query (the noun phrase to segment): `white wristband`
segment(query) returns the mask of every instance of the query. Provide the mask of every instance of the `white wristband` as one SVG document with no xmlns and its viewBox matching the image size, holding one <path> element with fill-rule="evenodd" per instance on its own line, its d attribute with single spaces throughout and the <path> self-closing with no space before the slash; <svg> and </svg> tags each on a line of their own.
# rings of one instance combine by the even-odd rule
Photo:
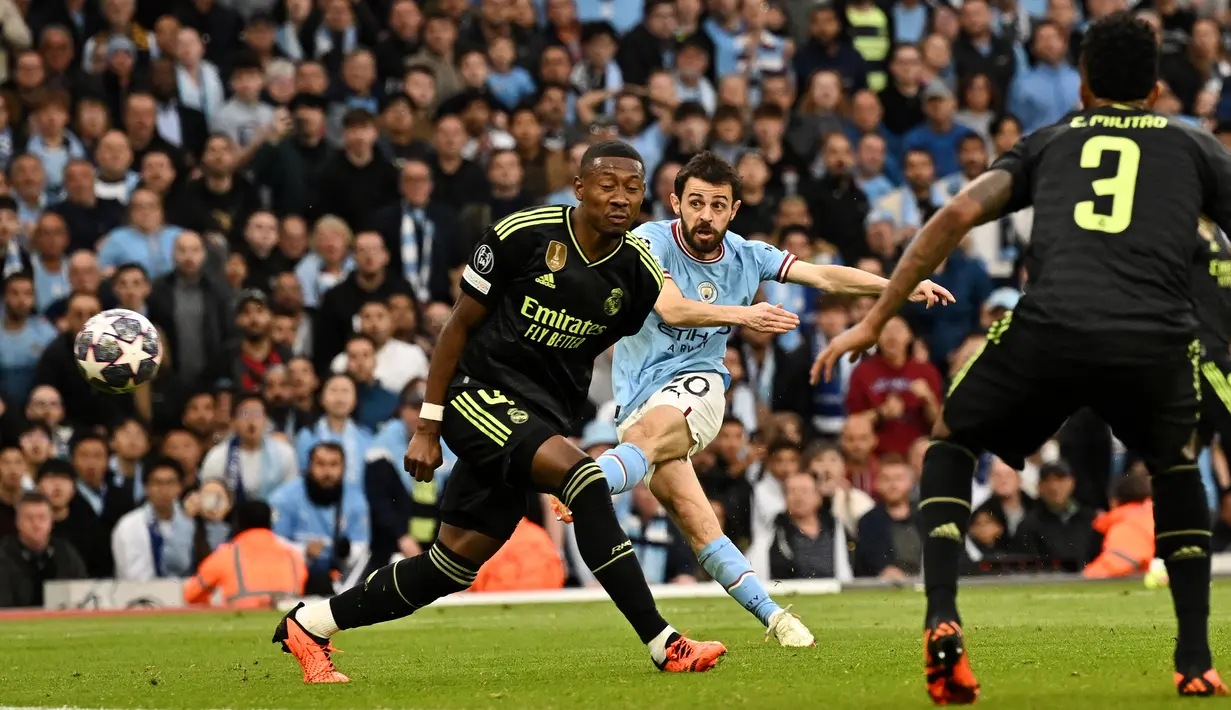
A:
<svg viewBox="0 0 1231 710">
<path fill-rule="evenodd" d="M 440 422 L 443 418 L 444 410 L 443 406 L 436 404 L 425 403 L 421 405 L 420 414 L 420 418 L 432 421 Z"/>
</svg>

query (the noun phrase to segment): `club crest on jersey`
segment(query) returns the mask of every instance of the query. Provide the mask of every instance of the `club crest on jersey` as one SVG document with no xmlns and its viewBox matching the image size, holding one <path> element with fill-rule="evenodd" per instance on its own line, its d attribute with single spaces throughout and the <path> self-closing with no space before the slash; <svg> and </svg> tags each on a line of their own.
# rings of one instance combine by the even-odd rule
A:
<svg viewBox="0 0 1231 710">
<path fill-rule="evenodd" d="M 702 302 L 709 304 L 713 303 L 717 300 L 718 294 L 718 290 L 715 284 L 709 281 L 701 282 L 697 287 L 698 296 Z"/>
<path fill-rule="evenodd" d="M 560 271 L 565 265 L 567 257 L 567 249 L 563 243 L 558 241 L 552 240 L 548 245 L 546 252 L 545 262 L 550 271 L 555 272 Z"/>
<path fill-rule="evenodd" d="M 512 423 L 516 425 L 524 424 L 528 419 L 528 414 L 523 410 L 516 408 L 510 408 L 506 413 Z"/>
<path fill-rule="evenodd" d="M 494 254 L 490 246 L 484 244 L 479 247 L 475 255 L 475 269 L 478 273 L 486 275 L 491 272 L 494 265 Z"/>
<path fill-rule="evenodd" d="M 618 288 L 612 289 L 610 297 L 604 303 L 604 311 L 609 316 L 613 316 L 617 314 L 621 308 L 624 292 Z"/>
</svg>

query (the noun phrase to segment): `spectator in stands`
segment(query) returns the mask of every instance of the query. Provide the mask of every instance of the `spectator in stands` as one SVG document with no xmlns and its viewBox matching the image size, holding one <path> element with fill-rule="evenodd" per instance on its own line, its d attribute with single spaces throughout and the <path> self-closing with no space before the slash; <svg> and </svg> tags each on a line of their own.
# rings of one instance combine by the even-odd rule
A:
<svg viewBox="0 0 1231 710">
<path fill-rule="evenodd" d="M 158 134 L 175 148 L 182 151 L 186 162 L 190 167 L 198 164 L 208 133 L 208 121 L 202 111 L 184 104 L 179 94 L 177 70 L 173 57 L 161 57 L 151 62 L 149 77 L 151 92 L 156 102 L 156 122 Z"/>
<path fill-rule="evenodd" d="M 752 546 L 761 554 L 768 549 L 774 534 L 775 520 L 786 508 L 785 481 L 790 477 L 801 470 L 801 455 L 798 447 L 786 439 L 779 439 L 770 444 L 766 453 L 763 473 L 752 488 Z"/>
<path fill-rule="evenodd" d="M 201 460 L 204 454 L 196 437 L 186 430 L 181 428 L 172 428 L 162 434 L 158 454 L 178 463 L 184 472 L 184 486 L 185 498 L 198 490 L 200 484 L 198 476 Z"/>
<path fill-rule="evenodd" d="M 1020 473 L 998 458 L 994 458 L 988 476 L 991 494 L 987 501 L 978 507 L 978 510 L 990 510 L 1005 524 L 1007 536 L 1011 539 L 1017 536 L 1019 528 L 1029 512 L 1035 508 L 1036 501 L 1022 491 Z"/>
<path fill-rule="evenodd" d="M 231 340 L 232 322 L 224 289 L 205 268 L 207 256 L 205 240 L 197 232 L 182 232 L 175 241 L 173 250 L 174 270 L 155 280 L 151 288 L 149 316 L 163 331 L 176 356 L 170 366 L 187 382 L 199 385 L 212 384 L 224 376 L 224 345 Z"/>
<path fill-rule="evenodd" d="M 367 502 L 361 488 L 344 485 L 343 477 L 348 466 L 341 444 L 321 441 L 314 444 L 309 453 L 304 475 L 283 485 L 271 496 L 270 505 L 274 515 L 274 532 L 297 545 L 303 551 L 309 570 L 306 593 L 325 595 L 332 593 L 335 581 L 340 581 L 354 570 L 357 577 L 367 562 L 370 538 Z"/>
<path fill-rule="evenodd" d="M 815 478 L 818 491 L 834 521 L 842 525 L 849 540 L 856 537 L 860 518 L 875 506 L 875 501 L 865 492 L 853 486 L 847 475 L 845 463 L 840 448 L 831 444 L 823 444 L 812 457 L 808 470 Z"/>
<path fill-rule="evenodd" d="M 810 419 L 811 395 L 809 384 L 805 375 L 809 353 L 803 348 L 788 352 L 770 335 L 745 329 L 741 333 L 743 362 L 748 382 L 752 385 L 759 401 L 771 407 L 773 411 L 787 411 L 796 413 L 803 419 Z"/>
<path fill-rule="evenodd" d="M 120 580 L 147 582 L 157 578 L 181 578 L 189 576 L 193 569 L 192 551 L 195 527 L 180 505 L 179 500 L 183 490 L 184 473 L 179 464 L 171 459 L 159 459 L 148 464 L 143 477 L 148 496 L 147 502 L 119 519 L 111 536 L 112 553 L 116 564 L 116 578 Z"/>
<path fill-rule="evenodd" d="M 960 10 L 961 34 L 953 44 L 953 58 L 959 77 L 982 72 L 991 77 L 995 86 L 1004 96 L 1017 68 L 1017 63 L 1011 36 L 998 36 L 994 33 L 992 12 L 987 0 L 976 0 L 972 4 L 962 3 Z"/>
<path fill-rule="evenodd" d="M 305 357 L 295 357 L 288 365 L 289 382 L 291 390 L 292 403 L 295 410 L 297 419 L 303 422 L 300 428 L 315 422 L 320 415 L 320 411 L 316 400 L 320 381 L 310 360 Z"/>
<path fill-rule="evenodd" d="M 825 167 L 825 175 L 811 186 L 800 190 L 811 212 L 811 221 L 820 237 L 836 247 L 848 264 L 869 253 L 865 238 L 864 224 L 869 212 L 869 204 L 866 196 L 855 181 L 853 152 L 848 137 L 836 131 L 825 137 L 822 146 L 822 156 Z M 772 155 L 767 154 L 772 166 L 774 159 Z"/>
<path fill-rule="evenodd" d="M 385 206 L 370 217 L 369 226 L 381 234 L 390 257 L 390 271 L 403 276 L 411 285 L 416 298 L 424 302 L 432 300 L 450 301 L 451 271 L 460 266 L 469 255 L 459 240 L 461 226 L 454 211 L 432 198 L 434 188 L 431 168 L 426 161 L 414 158 L 406 161 L 401 168 L 399 188 L 401 200 Z"/>
<path fill-rule="evenodd" d="M 278 219 L 273 213 L 265 210 L 257 210 L 249 215 L 243 233 L 243 241 L 236 249 L 244 258 L 248 268 L 245 286 L 268 292 L 272 287 L 276 275 L 290 269 L 292 265 L 281 252 L 276 249 L 278 242 Z"/>
<path fill-rule="evenodd" d="M 1116 482 L 1111 499 L 1111 510 L 1098 516 L 1094 522 L 1094 530 L 1104 536 L 1101 554 L 1084 569 L 1083 575 L 1088 578 L 1102 578 L 1122 576 L 1144 572 L 1149 566 L 1155 555 L 1154 524 L 1150 480 L 1147 476 L 1135 475 L 1124 475 Z"/>
<path fill-rule="evenodd" d="M 69 250 L 93 249 L 98 239 L 121 224 L 125 216 L 124 208 L 118 201 L 101 199 L 96 193 L 94 165 L 85 160 L 75 160 L 68 163 L 64 172 L 65 199 L 51 207 L 48 211 L 61 215 L 67 224 L 69 232 Z"/>
<path fill-rule="evenodd" d="M 428 358 L 418 345 L 393 339 L 393 322 L 390 308 L 386 302 L 372 299 L 359 308 L 359 332 L 371 340 L 376 349 L 375 356 L 375 378 L 383 388 L 391 392 L 399 392 L 412 380 L 426 378 L 428 370 Z M 340 372 L 348 370 L 348 355 L 343 351 L 331 363 L 331 372 Z"/>
<path fill-rule="evenodd" d="M 465 128 L 461 118 L 455 115 L 443 115 L 438 119 L 433 143 L 436 154 L 432 167 L 433 201 L 459 211 L 468 203 L 485 200 L 489 192 L 487 178 L 479 166 L 462 156 L 467 140 Z"/>
<path fill-rule="evenodd" d="M 242 239 L 242 228 L 246 223 L 248 216 L 258 208 L 256 189 L 241 175 L 237 174 L 238 160 L 236 145 L 228 135 L 215 134 L 206 141 L 201 161 L 201 177 L 189 183 L 185 191 L 186 199 L 203 206 L 211 219 L 211 229 L 224 235 L 232 247 L 238 246 Z"/>
<path fill-rule="evenodd" d="M 389 255 L 381 236 L 375 232 L 362 232 L 355 239 L 355 270 L 343 281 L 329 291 L 322 300 L 313 325 L 314 338 L 313 353 L 318 373 L 328 372 L 332 359 L 343 350 L 349 334 L 353 332 L 353 320 L 364 302 L 374 299 L 386 300 L 395 293 L 411 293 L 410 285 L 399 275 L 389 269 Z"/>
<path fill-rule="evenodd" d="M 857 543 L 854 552 L 854 573 L 859 576 L 870 576 L 889 581 L 899 581 L 910 575 L 918 574 L 921 567 L 923 544 L 917 507 L 911 500 L 916 475 L 901 457 L 891 455 L 883 458 L 876 478 L 879 503 L 860 519 Z"/>
<path fill-rule="evenodd" d="M 60 394 L 52 387 L 45 385 L 38 385 L 32 390 L 25 409 L 26 424 L 20 430 L 19 442 L 30 466 L 35 470 L 43 462 L 54 455 L 61 458 L 67 457 L 72 428 L 63 424 L 65 412 Z"/>
<path fill-rule="evenodd" d="M 21 245 L 21 226 L 18 215 L 18 207 L 16 202 L 12 197 L 0 195 L 0 251 L 3 255 L 3 264 L 2 275 L 7 276 L 16 272 L 30 270 L 30 256 Z"/>
<path fill-rule="evenodd" d="M 943 261 L 931 279 L 954 294 L 955 302 L 943 309 L 907 308 L 903 311 L 923 336 L 937 368 L 944 368 L 946 364 L 945 355 L 956 350 L 967 336 L 982 330 L 979 323 L 981 305 L 992 291 L 992 282 L 983 263 L 958 248 Z"/>
<path fill-rule="evenodd" d="M 41 162 L 46 179 L 45 193 L 50 201 L 58 201 L 62 195 L 65 167 L 70 160 L 80 160 L 88 157 L 84 146 L 68 128 L 71 112 L 71 96 L 63 90 L 48 89 L 38 98 L 31 116 L 31 133 L 24 150 Z"/>
<path fill-rule="evenodd" d="M 1036 64 L 1032 67 L 1022 67 L 1014 79 L 1008 102 L 1008 109 L 1021 120 L 1025 131 L 1029 133 L 1055 122 L 1079 106 L 1081 77 L 1076 69 L 1068 63 L 1068 38 L 1055 22 L 1044 20 L 1034 26 L 1033 54 Z"/>
<path fill-rule="evenodd" d="M 111 280 L 120 307 L 148 316 L 148 300 L 150 292 L 150 282 L 145 268 L 139 264 L 130 262 L 118 266 Z"/>
<path fill-rule="evenodd" d="M 100 434 L 88 431 L 76 433 L 71 447 L 70 460 L 77 479 L 74 506 L 70 509 L 69 516 L 76 519 L 76 524 L 97 534 L 100 541 L 95 547 L 93 555 L 85 557 L 87 565 L 93 577 L 112 577 L 114 572 L 114 560 L 106 544 L 118 520 L 135 506 L 132 482 L 126 479 L 116 480 L 107 469 L 110 452 L 107 440 Z"/>
<path fill-rule="evenodd" d="M 51 506 L 47 499 L 39 493 L 30 492 L 23 495 L 17 504 L 16 521 L 17 532 L 0 540 L 0 608 L 25 607 L 42 607 L 45 581 L 80 579 L 87 577 L 87 569 L 80 556 L 69 542 L 53 537 L 53 518 Z"/>
<path fill-rule="evenodd" d="M 355 422 L 370 431 L 376 431 L 380 425 L 394 414 L 398 403 L 397 395 L 382 385 L 375 376 L 376 362 L 376 351 L 374 342 L 367 336 L 361 333 L 355 333 L 349 340 L 344 353 L 346 357 L 344 372 L 355 382 L 357 401 L 354 416 Z"/>
<path fill-rule="evenodd" d="M 287 364 L 292 356 L 288 349 L 274 344 L 271 337 L 272 316 L 266 295 L 258 289 L 246 289 L 238 295 L 238 312 L 234 323 L 241 336 L 240 341 L 232 358 L 234 388 L 244 392 L 258 392 L 267 368 Z"/>
<path fill-rule="evenodd" d="M 123 419 L 112 429 L 110 445 L 113 454 L 107 463 L 114 480 L 132 488 L 134 502 L 140 502 L 145 498 L 144 487 L 144 461 L 150 450 L 149 436 L 141 420 L 132 417 Z"/>
<path fill-rule="evenodd" d="M 35 156 L 27 153 L 15 156 L 9 166 L 8 180 L 10 187 L 9 193 L 16 201 L 21 234 L 28 236 L 42 211 L 48 207 L 52 201 L 47 192 L 47 177 L 42 164 Z"/>
<path fill-rule="evenodd" d="M 492 558 L 483 565 L 469 591 L 476 592 L 546 591 L 563 588 L 565 580 L 565 569 L 556 545 L 547 531 L 527 518 L 523 518 L 509 539 Z M 679 581 L 696 581 L 693 577 L 684 576 Z"/>
<path fill-rule="evenodd" d="M 222 104 L 217 113 L 209 116 L 210 130 L 224 135 L 241 148 L 247 148 L 251 145 L 263 141 L 266 133 L 274 122 L 275 116 L 273 108 L 260 100 L 263 81 L 263 71 L 257 59 L 251 53 L 243 52 L 233 63 L 230 76 L 231 99 Z"/>
<path fill-rule="evenodd" d="M 27 272 L 16 272 L 3 279 L 3 318 L 0 322 L 0 399 L 15 405 L 24 401 L 33 386 L 40 355 L 56 335 L 55 329 L 43 318 L 34 314 L 35 298 L 35 287 L 33 279 Z"/>
<path fill-rule="evenodd" d="M 148 153 L 154 151 L 164 152 L 173 157 L 178 171 L 186 170 L 182 152 L 159 134 L 157 124 L 157 102 L 153 95 L 143 90 L 137 90 L 128 95 L 125 101 L 125 108 L 123 116 L 125 134 L 132 151 L 131 156 L 133 165 L 139 166 Z"/>
<path fill-rule="evenodd" d="M 234 498 L 237 506 L 248 500 L 267 500 L 280 485 L 297 477 L 300 473 L 294 450 L 283 438 L 269 435 L 267 431 L 269 423 L 264 402 L 258 394 L 245 393 L 236 395 L 233 405 L 232 432 L 230 436 L 211 448 L 202 460 L 200 477 L 201 481 L 219 480 L 224 482 Z"/>
<path fill-rule="evenodd" d="M 965 126 L 955 122 L 954 117 L 957 108 L 955 98 L 950 88 L 941 82 L 934 80 L 921 90 L 927 122 L 905 134 L 903 141 L 904 150 L 918 149 L 927 152 L 932 158 L 935 175 L 946 176 L 959 171 L 958 146 L 963 137 L 974 132 Z"/>
<path fill-rule="evenodd" d="M 0 445 L 0 540 L 16 532 L 16 507 L 28 488 L 28 467 L 20 447 L 15 444 Z"/>
<path fill-rule="evenodd" d="M 349 276 L 354 267 L 354 258 L 350 254 L 353 232 L 341 218 L 327 214 L 314 224 L 311 242 L 312 250 L 296 266 L 295 272 L 301 287 L 305 308 L 316 309 L 325 293 Z"/>
<path fill-rule="evenodd" d="M 1094 511 L 1079 504 L 1073 497 L 1075 485 L 1073 474 L 1064 462 L 1045 463 L 1039 470 L 1039 502 L 1026 515 L 1017 530 L 1014 548 L 1022 553 L 1036 555 L 1044 564 L 1061 567 L 1067 571 L 1078 571 L 1093 557 L 1095 551 L 1092 527 L 1095 516 Z"/>
<path fill-rule="evenodd" d="M 878 453 L 906 454 L 911 442 L 930 433 L 933 423 L 939 418 L 941 406 L 941 378 L 935 367 L 926 362 L 921 363 L 910 357 L 912 334 L 904 319 L 896 316 L 887 324 L 878 341 L 877 353 L 860 361 L 852 372 L 847 398 L 847 410 L 852 417 L 861 416 L 870 417 L 876 424 Z"/>
<path fill-rule="evenodd" d="M 139 181 L 139 175 L 132 170 L 134 156 L 128 139 L 123 132 L 113 130 L 106 133 L 100 138 L 94 154 L 98 172 L 94 185 L 95 198 L 101 203 L 107 203 L 110 210 L 126 210 L 132 193 Z M 94 246 L 92 241 L 89 246 Z"/>
<path fill-rule="evenodd" d="M 319 442 L 339 443 L 346 456 L 345 482 L 349 485 L 362 485 L 364 454 L 371 441 L 371 433 L 356 423 L 354 416 L 357 404 L 357 388 L 355 382 L 348 375 L 333 375 L 324 381 L 319 398 L 322 415 L 314 426 L 301 430 L 295 439 L 300 470 L 306 470 L 310 461 L 310 453 Z"/>
<path fill-rule="evenodd" d="M 272 608 L 280 599 L 295 598 L 303 594 L 308 574 L 302 551 L 272 533 L 272 516 L 269 506 L 259 501 L 249 501 L 237 505 L 235 536 L 212 553 L 202 562 L 195 575 L 184 585 L 184 599 L 187 604 L 209 604 L 214 594 L 219 593 L 224 605 L 240 608 Z"/>
<path fill-rule="evenodd" d="M 67 224 L 62 216 L 56 212 L 46 211 L 40 217 L 30 238 L 31 249 L 30 256 L 30 265 L 33 278 L 35 299 L 34 304 L 35 312 L 42 313 L 54 302 L 68 295 L 69 291 L 68 262 L 64 255 L 69 243 Z"/>
<path fill-rule="evenodd" d="M 171 271 L 174 266 L 172 256 L 175 240 L 182 230 L 165 222 L 163 207 L 160 197 L 151 190 L 140 188 L 133 192 L 129 206 L 130 226 L 120 227 L 110 232 L 99 250 L 99 264 L 105 277 L 110 278 L 118 266 L 129 263 L 139 264 L 155 279 Z"/>
<path fill-rule="evenodd" d="M 374 115 L 361 107 L 348 110 L 343 119 L 342 151 L 326 166 L 314 209 L 317 215 L 336 214 L 354 229 L 362 225 L 375 210 L 397 200 L 397 169 L 375 151 L 378 130 Z"/>
<path fill-rule="evenodd" d="M 795 472 L 784 481 L 785 497 L 785 511 L 777 517 L 774 524 L 773 541 L 769 550 L 770 576 L 774 579 L 801 579 L 834 578 L 839 576 L 839 567 L 843 566 L 841 557 L 847 554 L 844 533 L 835 522 L 829 508 L 823 508 L 816 480 L 806 472 Z"/>
</svg>

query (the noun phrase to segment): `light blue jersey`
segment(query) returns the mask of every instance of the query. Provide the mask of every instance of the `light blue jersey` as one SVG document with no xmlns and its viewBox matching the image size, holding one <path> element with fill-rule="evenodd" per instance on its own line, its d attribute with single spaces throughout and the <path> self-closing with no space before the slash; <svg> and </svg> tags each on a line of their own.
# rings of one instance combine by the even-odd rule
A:
<svg viewBox="0 0 1231 710">
<path fill-rule="evenodd" d="M 751 304 L 762 281 L 783 280 L 796 257 L 769 244 L 745 240 L 740 236 L 728 231 L 717 258 L 703 262 L 690 255 L 685 249 L 678 219 L 645 223 L 632 232 L 647 242 L 668 277 L 674 281 L 686 298 L 719 305 L 744 306 Z M 719 372 L 729 386 L 729 373 L 723 364 L 730 327 L 678 328 L 667 325 L 656 311 L 651 311 L 640 331 L 617 342 L 612 374 L 615 399 L 619 406 L 617 419 L 622 420 L 673 378 L 684 373 Z"/>
</svg>

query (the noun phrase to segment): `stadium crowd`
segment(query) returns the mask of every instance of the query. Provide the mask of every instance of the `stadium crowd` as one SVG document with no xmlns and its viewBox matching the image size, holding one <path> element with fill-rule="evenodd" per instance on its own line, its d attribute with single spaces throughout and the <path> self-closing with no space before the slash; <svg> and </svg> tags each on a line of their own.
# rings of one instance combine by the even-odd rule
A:
<svg viewBox="0 0 1231 710">
<path fill-rule="evenodd" d="M 205 602 L 216 585 L 236 604 L 272 558 L 287 557 L 291 587 L 326 594 L 398 555 L 417 555 L 436 535 L 435 506 L 452 458 L 431 483 L 414 482 L 400 459 L 416 423 L 434 339 L 449 315 L 461 267 L 486 226 L 522 207 L 574 202 L 572 179 L 588 141 L 616 137 L 638 148 L 648 169 L 644 219 L 669 219 L 673 177 L 690 156 L 707 147 L 736 164 L 745 184 L 732 231 L 776 244 L 802 258 L 886 274 L 923 221 L 1020 137 L 1061 117 L 1079 103 L 1076 58 L 1085 23 L 1119 9 L 1132 9 L 1158 26 L 1167 89 L 1156 109 L 1231 137 L 1231 72 L 1225 3 L 1195 0 L 954 0 L 768 0 L 79 0 L 0 0 L 0 254 L 3 276 L 0 370 L 0 606 L 41 605 L 43 579 L 189 577 L 188 600 Z M 909 308 L 886 328 L 874 355 L 841 366 L 833 381 L 810 387 L 807 372 L 815 352 L 865 313 L 873 299 L 842 300 L 795 285 L 766 283 L 762 296 L 797 313 L 804 327 L 781 337 L 737 332 L 727 350 L 729 413 L 718 439 L 693 462 L 726 530 L 765 578 L 902 578 L 919 572 L 922 543 L 914 500 L 922 456 L 947 385 L 1021 293 L 1021 254 L 1031 238 L 1028 211 L 976 229 L 932 278 L 958 297 L 946 309 Z M 1153 553 L 1148 481 L 1100 420 L 1078 414 L 1020 473 L 990 457 L 980 464 L 968 549 L 970 573 L 1062 569 L 1106 577 L 1144 568 Z M 78 374 L 71 339 L 91 315 L 112 306 L 143 312 L 161 330 L 164 355 L 158 379 L 130 396 L 94 392 Z M 476 589 L 591 583 L 563 525 L 539 504 L 505 551 L 485 567 Z M 661 505 L 641 486 L 616 502 L 649 580 L 690 584 L 703 574 Z M 595 364 L 591 418 L 573 432 L 592 456 L 615 445 L 609 356 Z M 1213 509 L 1225 500 L 1226 464 L 1217 452 L 1202 459 Z M 1231 547 L 1231 505 L 1221 504 L 1215 549 Z"/>
</svg>

